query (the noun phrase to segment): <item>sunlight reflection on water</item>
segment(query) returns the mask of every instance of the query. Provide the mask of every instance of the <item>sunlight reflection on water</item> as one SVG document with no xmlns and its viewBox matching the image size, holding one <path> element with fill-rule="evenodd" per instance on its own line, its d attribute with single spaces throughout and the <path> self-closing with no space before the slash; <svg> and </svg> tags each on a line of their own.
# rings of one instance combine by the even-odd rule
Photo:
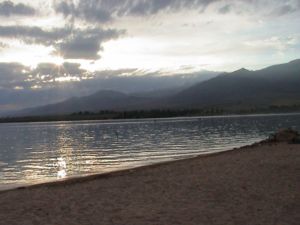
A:
<svg viewBox="0 0 300 225">
<path fill-rule="evenodd" d="M 105 172 L 157 162 L 189 157 L 195 155 L 229 149 L 262 140 L 281 127 L 291 127 L 300 130 L 300 115 L 278 115 L 274 116 L 248 116 L 192 118 L 153 120 L 127 121 L 123 122 L 117 121 L 110 121 L 106 122 L 100 121 L 63 122 L 45 123 L 28 123 L 0 124 L 0 188 L 17 184 L 29 184 L 65 178 L 80 175 Z"/>
<path fill-rule="evenodd" d="M 57 162 L 58 170 L 57 174 L 57 178 L 65 178 L 67 174 L 66 170 L 67 166 L 66 161 L 62 158 L 61 157 L 56 160 L 58 160 Z"/>
</svg>

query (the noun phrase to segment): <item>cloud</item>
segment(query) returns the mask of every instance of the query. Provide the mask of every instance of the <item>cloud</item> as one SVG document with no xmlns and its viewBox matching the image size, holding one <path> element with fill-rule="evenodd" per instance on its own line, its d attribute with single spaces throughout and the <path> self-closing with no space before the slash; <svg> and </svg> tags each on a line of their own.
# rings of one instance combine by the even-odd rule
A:
<svg viewBox="0 0 300 225">
<path fill-rule="evenodd" d="M 77 85 L 81 87 L 74 91 L 82 92 L 79 89 L 88 90 L 91 92 L 91 87 L 93 91 L 97 91 L 100 87 L 104 89 L 103 82 L 108 79 L 112 79 L 128 74 L 134 74 L 138 69 L 129 69 L 113 70 L 97 71 L 93 73 L 84 69 L 82 69 L 80 63 L 74 63 L 66 62 L 61 65 L 57 65 L 52 63 L 41 63 L 36 66 L 36 68 L 31 68 L 21 64 L 13 62 L 14 63 L 0 63 L 0 90 L 8 90 L 15 91 L 35 89 L 39 86 L 39 89 L 55 88 L 59 88 L 61 85 L 66 86 L 67 82 L 68 83 L 81 83 Z M 121 85 L 119 81 L 117 85 Z M 68 85 L 72 88 L 72 84 Z"/>
<path fill-rule="evenodd" d="M 298 42 L 298 38 L 296 37 L 286 37 L 286 38 L 274 36 L 273 37 L 265 39 L 254 40 L 245 42 L 245 46 L 253 50 L 261 50 L 263 51 L 268 50 L 272 50 L 277 52 L 281 52 L 284 51 L 292 46 L 295 46 Z"/>
<path fill-rule="evenodd" d="M 25 89 L 31 89 L 34 87 L 42 87 L 40 88 L 49 87 L 53 87 L 62 81 L 78 81 L 88 79 L 94 76 L 86 70 L 80 68 L 81 65 L 78 63 L 72 63 L 66 62 L 61 65 L 57 65 L 52 63 L 41 63 L 37 65 L 37 67 L 32 69 L 19 63 L 0 63 L 0 89 L 14 89 L 18 90 Z"/>
<path fill-rule="evenodd" d="M 72 63 L 66 62 L 61 65 L 58 65 L 50 63 L 43 63 L 39 64 L 35 70 L 33 70 L 33 73 L 36 74 L 51 74 L 54 76 L 70 75 L 75 76 L 81 76 L 84 72 L 85 74 L 86 70 L 80 68 L 81 65 L 78 63 Z"/>
<path fill-rule="evenodd" d="M 157 14 L 163 11 L 169 12 L 173 12 L 178 11 L 184 9 L 198 9 L 202 11 L 210 4 L 220 0 L 84 0 L 74 1 L 71 0 L 67 1 L 55 1 L 54 8 L 57 13 L 60 13 L 67 17 L 79 18 L 87 21 L 103 23 L 111 21 L 115 18 L 119 17 L 128 16 L 149 16 Z"/>
<path fill-rule="evenodd" d="M 57 2 L 54 6 L 56 12 L 61 13 L 66 17 L 70 16 L 76 18 L 82 18 L 88 21 L 106 22 L 112 20 L 111 15 L 111 9 L 105 8 L 107 9 L 103 9 L 102 4 L 102 2 L 96 1 L 79 1 L 78 5 L 77 5 L 71 0 L 67 1 L 61 1 Z"/>
<path fill-rule="evenodd" d="M 19 63 L 0 63 L 0 89 L 9 88 L 13 88 L 14 86 L 18 86 L 22 85 L 23 86 L 28 75 L 29 68 Z"/>
<path fill-rule="evenodd" d="M 221 14 L 226 14 L 230 12 L 231 10 L 232 5 L 227 4 L 227 5 L 224 6 L 219 9 L 218 12 Z"/>
<path fill-rule="evenodd" d="M 59 0 L 55 1 L 54 8 L 57 13 L 61 13 L 66 17 L 71 17 L 74 19 L 79 19 L 91 22 L 106 23 L 125 16 L 138 16 L 142 17 L 155 15 L 162 12 L 169 13 L 177 12 L 183 10 L 197 10 L 200 12 L 204 12 L 210 5 L 217 4 L 216 11 L 220 14 L 226 14 L 231 12 L 246 13 L 253 10 L 254 13 L 260 12 L 271 9 L 271 16 L 279 16 L 294 12 L 300 9 L 300 4 L 298 0 L 283 1 L 279 0 L 269 1 L 263 1 L 251 0 L 247 1 L 239 0 L 234 1 L 228 0 L 76 0 L 78 1 L 72 0 L 65 1 Z"/>
<path fill-rule="evenodd" d="M 83 59 L 96 60 L 100 58 L 98 52 L 102 50 L 102 43 L 108 40 L 116 39 L 125 32 L 123 31 L 119 31 L 110 29 L 106 30 L 98 29 L 87 29 L 82 32 L 78 31 L 69 36 L 67 39 L 56 45 L 56 53 L 60 55 L 64 58 L 71 59 Z"/>
<path fill-rule="evenodd" d="M 77 29 L 70 26 L 63 28 L 57 28 L 50 30 L 45 30 L 39 27 L 15 26 L 0 26 L 0 37 L 20 39 L 21 40 L 28 44 L 41 44 L 47 46 L 53 46 L 55 49 L 54 53 L 59 55 L 66 59 L 80 59 L 95 60 L 100 58 L 98 52 L 102 50 L 102 44 L 106 41 L 118 38 L 120 36 L 126 31 L 120 30 L 96 28 Z"/>
<path fill-rule="evenodd" d="M 149 91 L 153 89 L 160 89 L 183 85 L 187 82 L 187 80 L 193 81 L 210 72 L 192 73 L 190 75 L 184 74 L 172 74 L 166 75 L 161 71 L 152 72 L 141 70 L 134 68 L 127 68 L 115 70 L 106 70 L 91 72 L 83 69 L 79 63 L 74 63 L 66 62 L 61 65 L 57 65 L 52 63 L 39 63 L 36 68 L 27 67 L 19 63 L 0 63 L 0 89 L 21 90 L 35 89 L 35 87 L 39 87 L 41 89 L 67 87 L 71 88 L 76 86 L 75 93 L 85 91 L 91 93 L 100 89 L 109 89 L 118 90 L 126 92 L 138 92 Z"/>
<path fill-rule="evenodd" d="M 0 3 L 0 16 L 8 17 L 11 16 L 15 15 L 20 16 L 28 16 L 33 15 L 36 13 L 35 9 L 22 3 L 16 4 L 10 1 L 5 1 Z"/>
<path fill-rule="evenodd" d="M 281 5 L 271 11 L 270 16 L 276 17 L 277 16 L 282 16 L 287 14 L 292 13 L 300 9 L 300 2 L 299 5 L 288 5 L 290 4 Z"/>
<path fill-rule="evenodd" d="M 0 42 L 0 50 L 5 48 L 9 46 L 8 45 L 2 42 Z"/>
<path fill-rule="evenodd" d="M 290 14 L 296 12 L 300 10 L 300 0 L 290 0 L 286 1 L 280 0 L 275 0 L 271 1 L 265 0 L 260 1 L 256 0 L 247 0 L 249 1 L 238 0 L 233 1 L 227 0 L 219 1 L 221 0 L 215 2 L 220 3 L 216 5 L 217 12 L 220 14 L 226 14 L 233 13 L 241 15 L 252 15 L 256 17 L 266 18 L 272 18 Z"/>
<path fill-rule="evenodd" d="M 41 63 L 34 69 L 30 71 L 31 76 L 31 80 L 33 81 L 35 85 L 39 85 L 41 87 L 47 87 L 54 86 L 58 83 L 62 81 L 68 82 L 69 81 L 79 81 L 90 78 L 92 74 L 86 70 L 80 68 L 81 65 L 78 63 L 72 63 L 66 62 L 61 65 L 57 65 L 52 63 Z"/>
<path fill-rule="evenodd" d="M 113 77 L 116 77 L 125 73 L 133 73 L 136 69 L 113 70 L 109 70 L 100 72 L 93 73 L 81 68 L 81 65 L 78 63 L 74 63 L 66 62 L 61 65 L 57 65 L 52 63 L 42 63 L 38 64 L 36 68 L 31 68 L 21 64 L 21 63 L 12 62 L 10 63 L 0 63 L 0 90 L 21 90 L 32 89 L 33 87 L 48 88 L 52 88 L 59 87 L 60 84 L 64 84 L 68 83 L 67 81 L 73 82 L 76 81 L 83 81 L 92 79 L 96 78 L 101 80 Z"/>
<path fill-rule="evenodd" d="M 72 84 L 76 83 L 80 79 L 84 79 L 88 77 L 90 73 L 85 70 L 80 68 L 80 64 L 74 63 L 67 63 L 67 62 L 59 66 L 55 64 L 47 63 L 41 63 L 35 68 L 30 68 L 18 63 L 0 63 L 0 113 L 6 110 L 17 110 L 25 107 L 29 107 L 61 101 L 67 98 L 78 95 L 85 95 L 84 90 L 73 88 Z"/>
<path fill-rule="evenodd" d="M 57 41 L 64 38 L 69 35 L 70 35 L 72 30 L 69 28 L 65 28 L 49 30 L 45 30 L 39 27 L 19 26 L 0 26 L 0 37 L 9 38 L 13 38 L 20 39 L 27 43 L 31 44 L 33 43 L 47 45 L 51 45 L 55 43 Z"/>
</svg>

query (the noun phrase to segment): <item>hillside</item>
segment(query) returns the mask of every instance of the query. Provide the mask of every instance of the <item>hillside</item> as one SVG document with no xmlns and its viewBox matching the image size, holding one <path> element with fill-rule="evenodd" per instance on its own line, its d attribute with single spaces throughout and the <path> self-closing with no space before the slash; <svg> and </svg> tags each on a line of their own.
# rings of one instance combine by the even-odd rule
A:
<svg viewBox="0 0 300 225">
<path fill-rule="evenodd" d="M 296 60 L 289 63 L 273 66 L 257 71 L 250 71 L 243 68 L 237 71 L 230 73 L 224 73 L 210 80 L 195 85 L 171 97 L 168 102 L 170 106 L 177 107 L 206 107 L 211 106 L 234 107 L 264 106 L 271 105 L 286 105 L 300 103 L 300 60 Z"/>
<path fill-rule="evenodd" d="M 56 115 L 69 114 L 74 112 L 85 111 L 95 112 L 101 110 L 107 110 L 111 109 L 120 110 L 124 110 L 132 108 L 136 105 L 145 104 L 152 99 L 145 98 L 132 96 L 119 92 L 107 90 L 99 91 L 92 95 L 81 97 L 71 98 L 65 101 L 59 103 L 47 105 L 39 107 L 26 109 L 18 112 L 17 115 Z"/>
</svg>

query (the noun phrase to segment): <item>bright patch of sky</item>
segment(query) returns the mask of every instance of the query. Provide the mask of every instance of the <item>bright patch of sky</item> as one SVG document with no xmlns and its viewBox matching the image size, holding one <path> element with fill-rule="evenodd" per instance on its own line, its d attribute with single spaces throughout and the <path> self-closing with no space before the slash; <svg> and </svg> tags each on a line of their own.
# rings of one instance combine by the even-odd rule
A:
<svg viewBox="0 0 300 225">
<path fill-rule="evenodd" d="M 133 68 L 143 71 L 157 71 L 178 72 L 187 67 L 189 72 L 202 70 L 231 71 L 244 67 L 251 69 L 257 69 L 270 65 L 289 61 L 299 57 L 300 39 L 300 0 L 263 0 L 259 1 L 255 0 L 244 1 L 240 0 L 137 0 L 77 0 L 27 1 L 0 1 L 0 15 L 1 19 L 0 30 L 0 62 L 17 62 L 33 68 L 37 67 L 40 63 L 47 63 L 62 64 L 66 62 L 79 63 L 82 68 L 90 71 L 115 70 Z M 62 82 L 67 79 L 61 78 Z"/>
</svg>

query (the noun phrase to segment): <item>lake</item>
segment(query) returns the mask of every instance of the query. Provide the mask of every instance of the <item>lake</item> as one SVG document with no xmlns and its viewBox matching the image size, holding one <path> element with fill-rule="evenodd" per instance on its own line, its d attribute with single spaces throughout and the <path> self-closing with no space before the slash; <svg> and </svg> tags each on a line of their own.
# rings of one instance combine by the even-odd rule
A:
<svg viewBox="0 0 300 225">
<path fill-rule="evenodd" d="M 101 173 L 144 165 L 190 157 L 198 155 L 227 150 L 256 142 L 266 138 L 272 133 L 280 128 L 290 127 L 300 131 L 300 114 L 282 114 L 279 115 L 222 116 L 162 119 L 126 120 L 110 121 L 87 121 L 65 122 L 21 123 L 12 123 L 0 124 L 0 189 L 5 189 L 22 185 L 26 185 L 97 173 Z"/>
</svg>

